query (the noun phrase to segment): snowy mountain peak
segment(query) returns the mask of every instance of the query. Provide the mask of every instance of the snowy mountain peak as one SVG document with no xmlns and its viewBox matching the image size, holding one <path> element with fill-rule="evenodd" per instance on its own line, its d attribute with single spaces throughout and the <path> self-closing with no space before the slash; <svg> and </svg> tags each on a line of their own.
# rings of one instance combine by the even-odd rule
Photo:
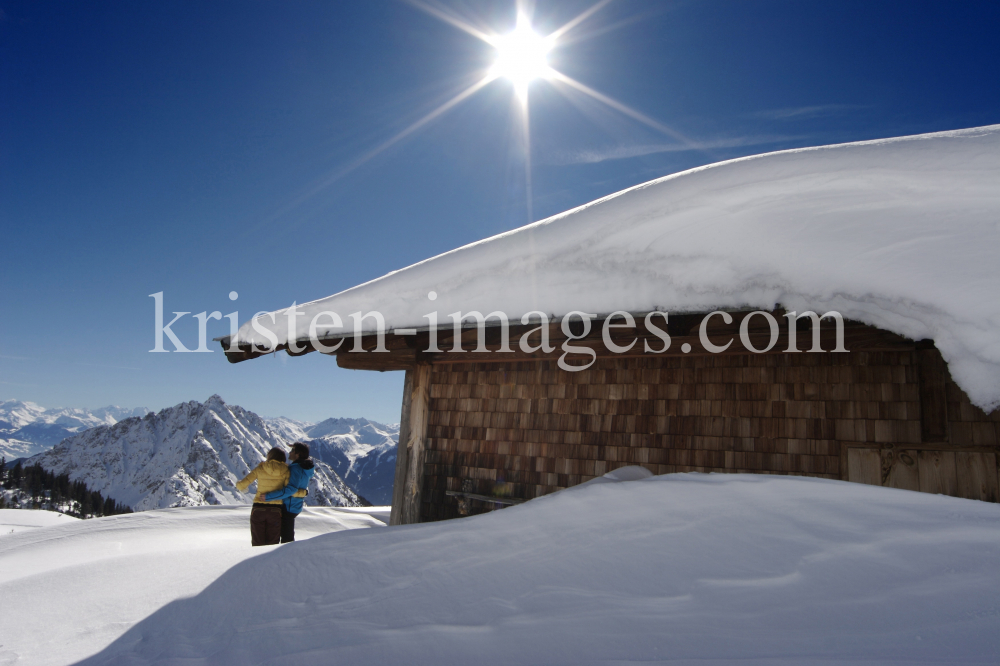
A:
<svg viewBox="0 0 1000 666">
<path fill-rule="evenodd" d="M 351 419 L 353 418 L 331 418 L 323 421 L 311 427 L 307 433 L 314 438 L 319 438 L 331 435 L 356 433 L 375 432 L 379 431 L 379 424 L 375 424 L 363 418 Z M 384 430 L 384 426 L 380 427 Z"/>
<path fill-rule="evenodd" d="M 226 407 L 226 403 L 219 394 L 214 394 L 205 401 L 204 405 L 211 408 Z"/>
</svg>

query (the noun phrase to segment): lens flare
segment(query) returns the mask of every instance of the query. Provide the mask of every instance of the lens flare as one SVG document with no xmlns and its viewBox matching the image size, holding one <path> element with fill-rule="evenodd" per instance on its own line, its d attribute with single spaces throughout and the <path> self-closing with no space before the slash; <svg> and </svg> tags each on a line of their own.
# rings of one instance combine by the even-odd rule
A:
<svg viewBox="0 0 1000 666">
<path fill-rule="evenodd" d="M 550 69 L 547 60 L 548 54 L 554 46 L 554 40 L 539 35 L 532 30 L 529 17 L 522 13 L 518 17 L 515 29 L 506 35 L 492 38 L 491 42 L 497 52 L 497 58 L 491 70 L 492 75 L 505 78 L 511 81 L 518 96 L 522 102 L 526 102 L 529 83 L 536 79 L 549 77 Z"/>
<path fill-rule="evenodd" d="M 582 93 L 633 119 L 674 138 L 687 147 L 708 152 L 705 147 L 691 141 L 673 129 L 583 84 L 552 68 L 548 63 L 549 53 L 558 45 L 565 44 L 567 35 L 614 0 L 600 0 L 564 25 L 546 36 L 537 34 L 531 26 L 530 8 L 534 5 L 530 0 L 515 0 L 518 11 L 514 30 L 506 35 L 494 35 L 490 29 L 477 28 L 436 0 L 401 0 L 420 10 L 481 40 L 496 50 L 496 58 L 489 72 L 476 72 L 478 80 L 404 129 L 351 162 L 319 178 L 298 197 L 259 223 L 258 228 L 272 223 L 373 158 L 435 120 L 500 77 L 510 81 L 516 94 L 516 115 L 520 116 L 520 136 L 514 140 L 521 142 L 524 168 L 527 221 L 533 222 L 530 125 L 528 98 L 529 84 L 538 79 L 547 80 L 572 102 L 577 103 L 567 93 Z"/>
</svg>

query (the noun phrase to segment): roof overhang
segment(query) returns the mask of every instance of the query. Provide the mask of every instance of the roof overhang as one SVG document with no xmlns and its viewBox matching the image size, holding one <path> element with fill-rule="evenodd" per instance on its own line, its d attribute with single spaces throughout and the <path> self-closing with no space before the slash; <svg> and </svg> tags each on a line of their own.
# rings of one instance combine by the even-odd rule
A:
<svg viewBox="0 0 1000 666">
<path fill-rule="evenodd" d="M 767 313 L 778 325 L 777 336 L 772 330 L 770 320 L 756 310 L 729 310 L 731 320 L 728 324 L 721 315 L 707 312 L 678 314 L 661 317 L 662 313 L 631 313 L 635 327 L 626 326 L 624 318 L 594 317 L 588 334 L 584 335 L 579 317 L 565 322 L 558 320 L 549 322 L 546 328 L 551 351 L 526 351 L 519 342 L 524 338 L 526 348 L 539 347 L 542 335 L 538 323 L 509 325 L 507 333 L 509 351 L 503 351 L 503 328 L 498 325 L 484 326 L 482 332 L 474 325 L 463 325 L 457 337 L 453 326 L 434 328 L 435 346 L 431 345 L 431 329 L 386 332 L 382 337 L 383 350 L 379 350 L 379 334 L 368 333 L 299 340 L 292 346 L 281 344 L 272 349 L 259 349 L 246 344 L 230 349 L 230 336 L 218 339 L 229 361 L 236 363 L 279 352 L 294 356 L 303 356 L 317 351 L 336 358 L 338 366 L 349 369 L 386 371 L 410 369 L 419 363 L 493 363 L 527 361 L 556 360 L 565 355 L 569 364 L 585 363 L 592 358 L 651 358 L 659 356 L 680 356 L 789 353 L 790 326 L 794 326 L 797 349 L 804 353 L 813 348 L 812 325 L 810 318 L 800 318 L 792 325 L 787 312 L 779 308 Z M 903 351 L 933 344 L 928 341 L 919 342 L 855 321 L 846 320 L 842 325 L 843 347 L 848 351 Z M 828 317 L 820 327 L 820 348 L 831 353 L 838 347 L 837 322 Z M 670 338 L 665 350 L 664 334 Z"/>
</svg>

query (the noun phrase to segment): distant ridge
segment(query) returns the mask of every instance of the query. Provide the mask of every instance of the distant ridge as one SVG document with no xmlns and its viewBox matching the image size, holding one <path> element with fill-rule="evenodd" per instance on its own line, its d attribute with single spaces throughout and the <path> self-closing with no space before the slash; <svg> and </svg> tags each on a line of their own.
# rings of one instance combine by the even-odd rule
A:
<svg viewBox="0 0 1000 666">
<path fill-rule="evenodd" d="M 54 446 L 64 439 L 94 427 L 114 424 L 125 419 L 146 414 L 150 411 L 145 408 L 125 408 L 114 405 L 97 409 L 67 408 L 44 408 L 32 402 L 15 400 L 0 401 L 0 455 L 9 460 L 33 456 Z"/>
</svg>

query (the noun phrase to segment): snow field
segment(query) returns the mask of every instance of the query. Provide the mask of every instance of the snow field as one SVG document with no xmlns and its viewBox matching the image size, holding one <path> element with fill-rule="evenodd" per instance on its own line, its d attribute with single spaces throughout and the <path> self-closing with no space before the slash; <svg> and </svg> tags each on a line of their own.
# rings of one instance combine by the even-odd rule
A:
<svg viewBox="0 0 1000 666">
<path fill-rule="evenodd" d="M 333 533 L 272 550 L 234 565 L 193 597 L 175 600 L 129 628 L 114 643 L 81 664 L 294 665 L 325 664 L 435 666 L 454 664 L 811 664 L 997 664 L 1000 655 L 1000 505 L 836 481 L 778 476 L 678 474 L 645 478 L 625 472 L 603 482 L 583 485 L 494 513 L 439 523 Z M 188 569 L 159 570 L 149 555 L 132 576 L 166 587 L 170 576 L 194 576 Z"/>
<path fill-rule="evenodd" d="M 0 537 L 11 534 L 49 526 L 69 524 L 78 520 L 74 517 L 53 511 L 36 510 L 0 509 Z"/>
<path fill-rule="evenodd" d="M 62 665 L 72 663 L 104 648 L 130 628 L 169 602 L 197 594 L 237 563 L 283 546 L 254 548 L 250 547 L 249 506 L 216 506 L 158 510 L 82 521 L 71 518 L 40 520 L 34 515 L 51 512 L 9 510 L 0 513 L 0 522 L 50 523 L 33 530 L 0 537 L 0 664 Z M 375 508 L 369 512 L 310 507 L 296 520 L 296 538 L 305 539 L 329 532 L 383 526 L 387 519 L 386 508 Z M 235 609 L 255 604 L 253 592 L 246 590 L 231 601 Z M 28 514 L 10 518 L 7 514 Z"/>
</svg>

